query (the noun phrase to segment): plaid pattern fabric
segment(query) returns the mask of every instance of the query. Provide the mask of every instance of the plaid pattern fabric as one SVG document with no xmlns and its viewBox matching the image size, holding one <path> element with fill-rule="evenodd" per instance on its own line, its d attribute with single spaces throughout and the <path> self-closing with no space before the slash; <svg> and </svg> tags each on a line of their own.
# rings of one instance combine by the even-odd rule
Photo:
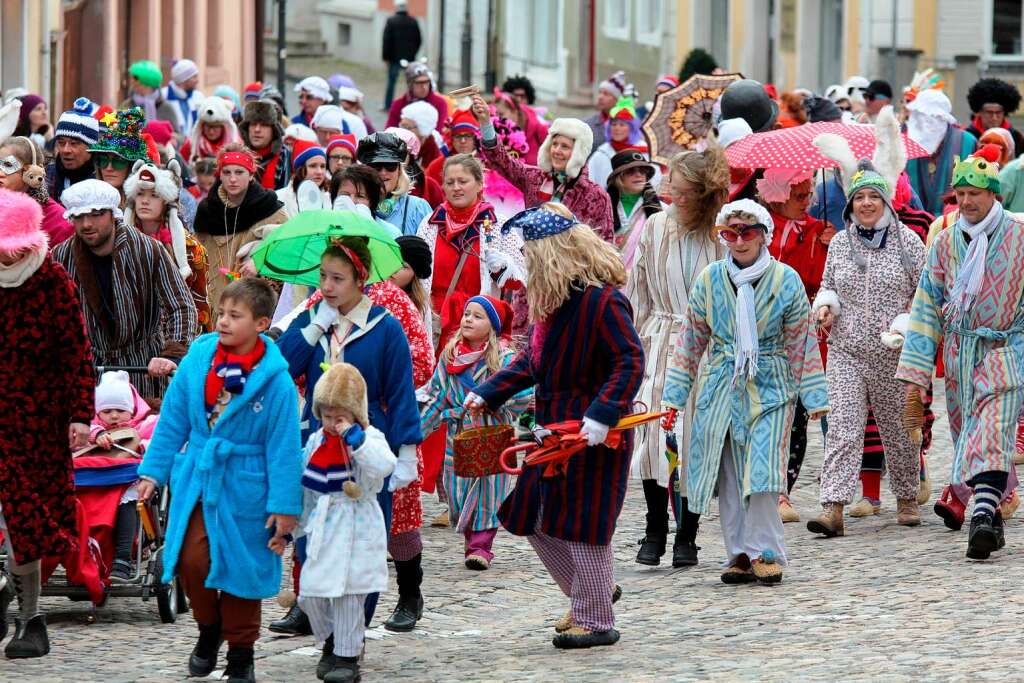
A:
<svg viewBox="0 0 1024 683">
<path fill-rule="evenodd" d="M 592 631 L 605 631 L 614 627 L 614 616 L 612 604 L 612 593 L 614 589 L 614 556 L 610 545 L 597 545 L 561 540 L 547 535 L 540 531 L 538 523 L 535 533 L 527 537 L 551 576 L 566 596 L 570 597 L 573 621 L 577 625 Z"/>
</svg>

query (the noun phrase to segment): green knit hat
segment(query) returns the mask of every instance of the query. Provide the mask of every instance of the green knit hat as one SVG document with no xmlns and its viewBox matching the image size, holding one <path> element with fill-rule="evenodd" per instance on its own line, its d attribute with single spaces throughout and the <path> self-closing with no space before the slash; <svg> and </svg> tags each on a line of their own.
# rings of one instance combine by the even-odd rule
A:
<svg viewBox="0 0 1024 683">
<path fill-rule="evenodd" d="M 134 63 L 130 66 L 129 71 L 130 75 L 134 77 L 143 85 L 154 88 L 161 87 L 163 80 L 163 76 L 159 66 L 155 62 L 148 60 L 143 60 Z"/>
<path fill-rule="evenodd" d="M 847 189 L 847 203 L 844 213 L 844 219 L 848 220 L 852 212 L 853 198 L 859 190 L 867 188 L 874 189 L 882 198 L 885 203 L 891 207 L 890 196 L 891 192 L 888 182 L 875 168 L 869 159 L 863 159 L 858 162 L 857 171 L 851 176 Z"/>
<path fill-rule="evenodd" d="M 116 120 L 101 130 L 97 143 L 89 147 L 89 151 L 95 153 L 111 153 L 132 162 L 141 159 L 147 159 L 147 147 L 142 135 L 145 118 L 142 109 L 137 107 L 127 110 L 120 110 L 115 113 Z"/>
<path fill-rule="evenodd" d="M 629 96 L 620 97 L 615 106 L 610 110 L 609 115 L 610 119 L 614 119 L 629 120 L 637 118 L 634 100 Z"/>
</svg>

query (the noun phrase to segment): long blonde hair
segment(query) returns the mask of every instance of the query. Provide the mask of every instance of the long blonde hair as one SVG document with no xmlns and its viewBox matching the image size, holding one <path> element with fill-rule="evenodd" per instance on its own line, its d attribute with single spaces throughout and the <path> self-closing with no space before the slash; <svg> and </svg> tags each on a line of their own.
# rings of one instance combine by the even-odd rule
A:
<svg viewBox="0 0 1024 683">
<path fill-rule="evenodd" d="M 669 214 L 676 219 L 681 235 L 690 229 L 702 232 L 709 238 L 713 236 L 716 216 L 722 205 L 727 201 L 730 181 L 730 171 L 724 151 L 716 142 L 712 142 L 703 153 L 691 150 L 681 152 L 672 157 L 669 163 L 670 174 L 669 183 L 678 176 L 694 187 L 698 195 L 695 201 L 696 206 L 686 213 L 690 214 L 684 226 L 684 218 L 675 204 L 670 207 Z"/>
<path fill-rule="evenodd" d="M 602 287 L 606 285 L 621 287 L 625 285 L 627 276 L 620 253 L 585 224 L 577 224 L 563 232 L 543 239 L 526 241 L 524 251 L 527 260 L 528 280 L 526 291 L 530 322 L 539 322 L 544 320 L 569 298 L 572 289 L 580 289 L 589 286 Z M 572 219 L 572 213 L 561 203 L 547 202 L 540 208 Z"/>
<path fill-rule="evenodd" d="M 484 358 L 487 367 L 491 374 L 495 373 L 502 368 L 502 357 L 504 353 L 504 349 L 499 339 L 492 328 L 489 333 L 485 348 Z M 455 356 L 455 348 L 460 342 L 464 341 L 461 328 L 450 339 L 440 354 L 440 360 L 445 363 L 451 362 Z"/>
</svg>

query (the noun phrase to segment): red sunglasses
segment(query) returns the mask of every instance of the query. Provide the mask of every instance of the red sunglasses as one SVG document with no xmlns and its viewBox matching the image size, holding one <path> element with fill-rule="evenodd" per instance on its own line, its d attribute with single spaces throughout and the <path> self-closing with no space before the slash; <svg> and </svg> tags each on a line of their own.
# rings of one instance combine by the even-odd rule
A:
<svg viewBox="0 0 1024 683">
<path fill-rule="evenodd" d="M 742 238 L 744 242 L 751 242 L 766 232 L 766 226 L 760 223 L 745 227 L 740 230 L 727 226 L 717 226 L 717 233 L 728 243 L 734 243 Z"/>
</svg>

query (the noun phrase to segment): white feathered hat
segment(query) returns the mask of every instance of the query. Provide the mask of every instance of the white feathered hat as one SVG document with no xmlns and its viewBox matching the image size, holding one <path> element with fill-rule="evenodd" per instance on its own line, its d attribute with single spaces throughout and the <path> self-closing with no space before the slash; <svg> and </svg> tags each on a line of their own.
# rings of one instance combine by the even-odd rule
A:
<svg viewBox="0 0 1024 683">
<path fill-rule="evenodd" d="M 551 141 L 556 134 L 572 139 L 574 143 L 572 154 L 566 168 L 567 176 L 571 179 L 578 177 L 585 167 L 593 145 L 593 133 L 589 125 L 580 119 L 572 118 L 557 118 L 551 125 L 538 153 L 537 164 L 539 168 L 550 173 L 552 169 L 550 155 Z"/>
<path fill-rule="evenodd" d="M 186 279 L 191 276 L 192 270 L 188 264 L 185 243 L 186 231 L 178 213 L 179 205 L 179 195 L 181 188 L 181 170 L 177 160 L 171 160 L 165 170 L 145 160 L 136 160 L 130 176 L 125 180 L 124 187 L 126 202 L 124 221 L 130 226 L 134 226 L 135 200 L 140 190 L 144 189 L 151 190 L 164 201 L 167 212 L 167 222 L 170 233 L 173 259 L 182 277 Z"/>
</svg>

